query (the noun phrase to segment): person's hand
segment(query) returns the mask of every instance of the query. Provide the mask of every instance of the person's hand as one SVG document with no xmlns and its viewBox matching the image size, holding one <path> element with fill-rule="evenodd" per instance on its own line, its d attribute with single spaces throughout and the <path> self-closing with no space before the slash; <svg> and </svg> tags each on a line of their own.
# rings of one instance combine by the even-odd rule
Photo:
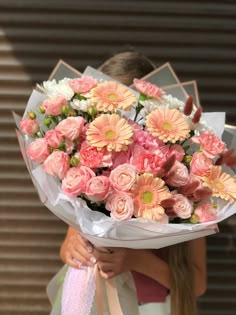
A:
<svg viewBox="0 0 236 315">
<path fill-rule="evenodd" d="M 94 249 L 93 253 L 97 261 L 97 265 L 101 276 L 106 279 L 109 279 L 122 273 L 128 271 L 132 270 L 133 264 L 134 262 L 133 255 L 136 251 L 128 248 L 109 248 L 105 252 Z"/>
<path fill-rule="evenodd" d="M 82 265 L 93 267 L 96 262 L 96 260 L 93 254 L 93 249 L 94 251 L 93 245 L 81 236 L 77 231 L 70 229 L 70 231 L 68 231 L 67 235 L 61 247 L 60 254 L 60 256 L 63 262 L 75 268 L 79 268 Z"/>
</svg>

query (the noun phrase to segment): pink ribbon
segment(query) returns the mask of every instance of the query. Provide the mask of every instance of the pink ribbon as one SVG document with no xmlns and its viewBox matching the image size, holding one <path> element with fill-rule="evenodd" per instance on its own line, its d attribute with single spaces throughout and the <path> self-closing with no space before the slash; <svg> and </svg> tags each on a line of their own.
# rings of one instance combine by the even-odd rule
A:
<svg viewBox="0 0 236 315">
<path fill-rule="evenodd" d="M 104 315 L 104 310 L 103 291 L 101 287 L 101 282 L 103 281 L 98 270 L 97 266 L 96 264 L 94 268 L 84 267 L 77 269 L 69 267 L 64 280 L 63 290 L 62 297 L 62 310 L 61 315 L 89 315 L 92 309 L 95 295 L 96 297 L 97 315 Z M 119 300 L 115 279 L 105 280 L 105 293 L 107 297 L 109 311 L 111 315 L 123 315 Z"/>
</svg>

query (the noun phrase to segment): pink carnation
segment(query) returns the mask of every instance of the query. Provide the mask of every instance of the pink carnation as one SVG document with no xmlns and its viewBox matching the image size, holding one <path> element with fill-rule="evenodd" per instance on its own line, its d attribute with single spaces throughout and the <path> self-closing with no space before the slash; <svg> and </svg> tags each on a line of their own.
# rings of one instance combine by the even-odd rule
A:
<svg viewBox="0 0 236 315">
<path fill-rule="evenodd" d="M 62 114 L 62 108 L 66 103 L 67 101 L 63 94 L 59 94 L 55 96 L 53 96 L 47 99 L 43 102 L 42 106 L 45 110 L 45 113 L 48 115 L 57 116 Z"/>
<path fill-rule="evenodd" d="M 40 163 L 44 162 L 46 159 L 50 154 L 50 152 L 49 147 L 45 138 L 38 138 L 29 145 L 27 150 L 27 154 L 32 161 Z"/>
<path fill-rule="evenodd" d="M 176 187 L 184 186 L 188 182 L 189 178 L 189 175 L 187 167 L 182 163 L 176 160 L 173 166 L 170 170 L 165 180 L 168 185 Z"/>
<path fill-rule="evenodd" d="M 70 167 L 69 157 L 67 153 L 60 151 L 56 150 L 51 153 L 44 162 L 43 165 L 44 168 L 47 173 L 53 176 L 60 177 L 58 178 L 63 179 L 65 176 Z"/>
<path fill-rule="evenodd" d="M 119 166 L 118 166 L 110 172 L 110 181 L 113 188 L 117 191 L 129 191 L 134 183 L 135 182 L 137 173 L 135 167 L 129 164 L 123 164 Z"/>
<path fill-rule="evenodd" d="M 61 186 L 64 193 L 72 197 L 75 197 L 80 195 L 80 194 L 85 192 L 87 183 L 91 178 L 95 176 L 95 173 L 89 168 L 85 166 L 80 166 L 82 167 L 73 167 L 69 169 L 66 175 L 62 181 L 62 186 Z"/>
<path fill-rule="evenodd" d="M 199 136 L 195 136 L 189 139 L 194 143 L 199 144 L 202 151 L 208 158 L 213 158 L 222 153 L 225 149 L 225 143 L 220 140 L 215 134 L 209 131 L 206 131 Z"/>
<path fill-rule="evenodd" d="M 20 127 L 23 132 L 24 133 L 31 136 L 35 135 L 39 130 L 39 125 L 35 119 L 31 119 L 27 117 L 20 121 Z"/>
<path fill-rule="evenodd" d="M 55 129 L 61 132 L 62 135 L 67 138 L 71 140 L 74 140 L 79 137 L 79 136 L 83 129 L 85 121 L 84 118 L 79 116 L 80 117 L 69 117 L 63 120 L 57 125 Z"/>
<path fill-rule="evenodd" d="M 109 192 L 110 188 L 110 182 L 108 177 L 104 176 L 95 176 L 90 179 L 87 184 L 85 193 L 89 200 L 96 202 L 104 200 L 107 196 Z"/>
<path fill-rule="evenodd" d="M 111 217 L 115 220 L 121 221 L 130 219 L 133 215 L 134 208 L 133 204 L 133 200 L 131 196 L 124 192 L 116 193 L 115 191 L 114 193 L 110 195 L 107 201 L 106 205 L 106 209 L 110 211 L 111 211 Z"/>
<path fill-rule="evenodd" d="M 138 79 L 134 79 L 134 82 L 133 80 L 136 89 L 141 93 L 149 97 L 154 98 L 159 98 L 163 96 L 164 95 L 164 91 L 160 88 L 153 84 L 152 83 L 143 81 Z"/>
<path fill-rule="evenodd" d="M 62 143 L 64 139 L 64 138 L 59 130 L 55 130 L 53 129 L 48 131 L 47 131 L 45 135 L 45 139 L 47 140 L 49 146 L 53 148 L 58 148 Z"/>
<path fill-rule="evenodd" d="M 88 93 L 91 89 L 97 85 L 97 80 L 93 79 L 92 77 L 86 76 L 85 77 L 73 79 L 69 80 L 69 84 L 72 89 L 75 93 L 81 94 L 84 93 Z"/>
<path fill-rule="evenodd" d="M 210 169 L 213 165 L 213 164 L 212 160 L 207 157 L 204 153 L 200 152 L 195 152 L 193 155 L 190 165 L 190 172 L 195 175 L 202 176 L 204 176 Z"/>
<path fill-rule="evenodd" d="M 133 150 L 133 154 L 130 160 L 130 163 L 135 166 L 135 167 L 140 173 L 149 172 L 155 174 L 159 173 L 158 172 L 161 168 L 166 160 L 164 156 L 161 151 L 158 151 L 158 154 L 149 151 L 138 145 L 135 145 Z"/>
<path fill-rule="evenodd" d="M 202 204 L 198 206 L 197 206 L 194 212 L 194 214 L 196 214 L 200 223 L 205 222 L 216 220 L 217 216 L 216 208 L 209 202 L 206 202 Z"/>
<path fill-rule="evenodd" d="M 112 164 L 112 153 L 107 151 L 105 148 L 99 150 L 95 147 L 91 146 L 88 142 L 83 142 L 81 148 L 79 152 L 80 160 L 81 165 L 85 165 L 91 168 L 106 167 L 111 166 Z"/>
</svg>

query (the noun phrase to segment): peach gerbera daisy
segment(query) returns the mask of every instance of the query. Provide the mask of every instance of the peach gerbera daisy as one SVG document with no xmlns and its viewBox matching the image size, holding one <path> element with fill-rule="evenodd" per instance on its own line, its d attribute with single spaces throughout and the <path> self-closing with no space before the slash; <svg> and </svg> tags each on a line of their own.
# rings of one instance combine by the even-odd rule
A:
<svg viewBox="0 0 236 315">
<path fill-rule="evenodd" d="M 219 197 L 222 199 L 229 201 L 235 201 L 236 199 L 236 179 L 230 175 L 222 171 L 222 170 L 221 166 L 213 166 L 207 174 L 206 176 L 201 177 L 203 181 L 203 185 L 210 188 L 212 191 L 212 196 Z"/>
<path fill-rule="evenodd" d="M 147 117 L 146 124 L 147 128 L 152 135 L 158 138 L 164 142 L 168 142 L 174 143 L 177 141 L 182 141 L 188 138 L 190 130 L 189 125 L 183 114 L 182 114 L 176 109 L 162 108 L 158 108 L 150 113 Z"/>
<path fill-rule="evenodd" d="M 137 101 L 134 93 L 133 93 L 126 87 L 114 81 L 109 81 L 100 84 L 91 91 L 92 96 L 91 97 L 92 102 L 96 107 L 97 110 L 106 112 L 109 111 L 114 112 L 118 108 L 127 111 L 131 109 L 131 108 Z"/>
<path fill-rule="evenodd" d="M 147 217 L 146 211 L 151 210 L 155 208 L 160 210 L 160 203 L 164 200 L 170 198 L 171 194 L 167 186 L 165 186 L 165 182 L 160 178 L 156 177 L 149 173 L 145 173 L 140 175 L 135 183 L 132 188 L 132 192 L 134 197 L 134 202 L 135 210 L 134 215 L 137 217 Z M 161 213 L 163 211 L 158 211 Z"/>
<path fill-rule="evenodd" d="M 97 118 L 90 124 L 86 134 L 87 134 L 87 139 L 91 145 L 100 149 L 106 147 L 108 151 L 112 151 L 120 152 L 118 151 L 126 150 L 128 145 L 132 143 L 133 132 L 132 128 L 128 123 L 126 119 L 121 117 L 117 114 L 103 114 Z"/>
</svg>

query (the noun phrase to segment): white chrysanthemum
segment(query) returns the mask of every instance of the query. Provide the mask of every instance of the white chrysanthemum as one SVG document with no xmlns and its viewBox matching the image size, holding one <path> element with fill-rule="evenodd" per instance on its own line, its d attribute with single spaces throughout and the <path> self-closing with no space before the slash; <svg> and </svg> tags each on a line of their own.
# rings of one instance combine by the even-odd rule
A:
<svg viewBox="0 0 236 315">
<path fill-rule="evenodd" d="M 87 112 L 88 109 L 91 105 L 91 99 L 83 100 L 74 99 L 70 104 L 73 109 L 79 110 L 85 112 Z"/>
<path fill-rule="evenodd" d="M 171 94 L 166 94 L 162 97 L 164 105 L 166 105 L 167 108 L 173 109 L 175 108 L 181 110 L 179 111 L 183 111 L 184 105 L 185 105 L 184 102 L 183 102 L 177 98 L 172 96 Z"/>
<path fill-rule="evenodd" d="M 68 81 L 71 79 L 67 78 L 63 78 L 65 79 L 61 80 L 57 83 L 55 79 L 54 79 L 50 81 L 44 81 L 41 89 L 42 89 L 47 96 L 50 97 L 60 94 L 61 94 L 68 100 L 69 100 L 73 97 L 74 93 L 72 89 L 70 87 Z"/>
<path fill-rule="evenodd" d="M 140 103 L 144 108 L 146 113 L 149 113 L 161 106 L 163 106 L 164 103 L 163 103 L 162 99 L 156 100 L 158 99 L 146 99 L 148 100 L 140 101 Z"/>
<path fill-rule="evenodd" d="M 184 103 L 178 99 L 169 94 L 164 94 L 163 96 L 157 99 L 148 99 L 144 101 L 140 101 L 140 103 L 144 106 L 146 114 L 147 113 L 149 113 L 156 109 L 161 107 L 162 108 L 177 109 L 181 111 L 182 112 L 184 107 Z"/>
</svg>

